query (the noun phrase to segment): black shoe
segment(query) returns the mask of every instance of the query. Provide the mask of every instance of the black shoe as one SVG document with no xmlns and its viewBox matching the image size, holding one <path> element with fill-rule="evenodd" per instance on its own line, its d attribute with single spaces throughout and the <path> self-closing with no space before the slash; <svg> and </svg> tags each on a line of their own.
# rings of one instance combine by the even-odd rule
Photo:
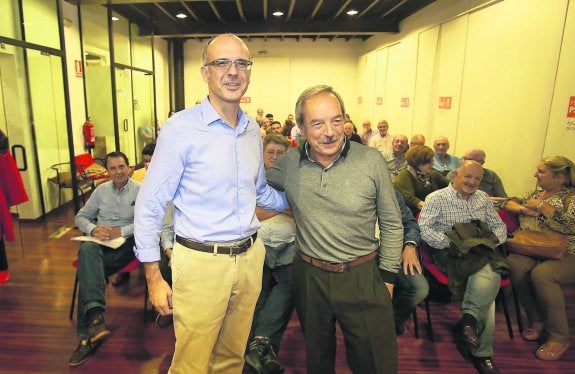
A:
<svg viewBox="0 0 575 374">
<path fill-rule="evenodd" d="M 117 287 L 130 280 L 130 274 L 129 272 L 125 272 L 125 273 L 116 274 L 115 278 L 112 282 L 112 286 Z"/>
<path fill-rule="evenodd" d="M 246 363 L 258 374 L 280 374 L 284 372 L 284 367 L 278 360 L 271 343 L 268 338 L 256 338 L 250 343 L 245 358 Z"/>
<path fill-rule="evenodd" d="M 69 360 L 69 366 L 73 367 L 81 365 L 93 355 L 102 343 L 102 341 L 93 343 L 87 338 L 81 340 L 78 346 L 74 352 Z"/>
<path fill-rule="evenodd" d="M 491 357 L 478 357 L 472 356 L 471 360 L 476 369 L 478 373 L 483 374 L 485 373 L 490 374 L 496 374 L 500 373 L 499 369 L 498 368 L 495 364 Z"/>
<path fill-rule="evenodd" d="M 94 319 L 90 323 L 88 331 L 88 336 L 92 344 L 103 340 L 109 336 L 111 332 L 105 324 L 104 316 L 101 313 L 96 315 Z"/>
<path fill-rule="evenodd" d="M 400 336 L 404 334 L 405 332 L 405 328 L 404 323 L 401 323 L 397 321 L 395 321 L 395 328 L 396 336 Z"/>
<path fill-rule="evenodd" d="M 265 345 L 260 342 L 263 339 L 255 339 L 250 342 L 247 351 L 244 357 L 245 361 L 256 373 L 261 374 L 262 372 L 262 365 L 261 361 L 267 350 Z"/>
<path fill-rule="evenodd" d="M 173 314 L 163 315 L 159 313 L 158 313 L 155 320 L 156 325 L 160 328 L 165 328 L 173 324 Z"/>
<path fill-rule="evenodd" d="M 454 330 L 454 335 L 456 342 L 464 342 L 469 348 L 473 349 L 477 349 L 480 345 L 480 341 L 477 335 L 476 326 L 472 325 L 468 325 L 464 324 L 460 321 L 455 325 Z"/>
</svg>

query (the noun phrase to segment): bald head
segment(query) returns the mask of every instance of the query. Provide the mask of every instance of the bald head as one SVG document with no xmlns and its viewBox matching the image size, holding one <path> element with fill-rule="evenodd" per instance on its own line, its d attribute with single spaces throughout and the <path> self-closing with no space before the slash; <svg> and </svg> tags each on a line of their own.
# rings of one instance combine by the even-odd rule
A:
<svg viewBox="0 0 575 374">
<path fill-rule="evenodd" d="M 437 156 L 444 158 L 450 146 L 449 141 L 446 136 L 440 136 L 435 139 L 433 144 L 434 150 Z"/>
<path fill-rule="evenodd" d="M 468 160 L 475 161 L 480 164 L 483 165 L 485 162 L 486 156 L 485 152 L 481 149 L 476 148 L 478 149 L 473 149 L 466 151 L 462 157 L 462 160 Z"/>
<path fill-rule="evenodd" d="M 463 199 L 467 200 L 471 195 L 477 191 L 483 177 L 484 169 L 478 162 L 470 160 L 463 160 L 458 169 L 455 170 L 455 177 L 453 181 L 453 188 L 460 193 Z"/>
<path fill-rule="evenodd" d="M 421 146 L 425 145 L 425 137 L 421 134 L 416 134 L 412 136 L 411 141 L 411 146 L 419 145 Z"/>
</svg>

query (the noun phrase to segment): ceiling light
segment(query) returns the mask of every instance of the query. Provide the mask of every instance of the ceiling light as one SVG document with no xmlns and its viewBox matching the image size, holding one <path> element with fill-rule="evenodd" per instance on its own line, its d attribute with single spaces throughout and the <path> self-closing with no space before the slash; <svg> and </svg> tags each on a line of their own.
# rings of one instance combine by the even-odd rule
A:
<svg viewBox="0 0 575 374">
<path fill-rule="evenodd" d="M 119 18 L 114 16 L 112 16 L 112 21 L 119 21 Z"/>
<path fill-rule="evenodd" d="M 179 13 L 175 16 L 178 18 L 183 19 L 187 18 L 187 15 L 183 13 Z"/>
<path fill-rule="evenodd" d="M 272 13 L 274 16 L 279 17 L 284 15 L 284 13 L 280 11 L 274 11 L 276 12 Z"/>
<path fill-rule="evenodd" d="M 353 16 L 354 15 L 358 14 L 358 11 L 356 10 L 352 10 L 354 9 L 347 11 L 347 15 Z"/>
</svg>

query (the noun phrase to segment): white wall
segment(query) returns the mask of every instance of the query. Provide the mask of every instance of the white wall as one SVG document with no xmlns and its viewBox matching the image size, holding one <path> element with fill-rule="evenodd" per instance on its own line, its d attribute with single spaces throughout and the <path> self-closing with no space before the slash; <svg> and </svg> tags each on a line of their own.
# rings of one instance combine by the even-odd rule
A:
<svg viewBox="0 0 575 374">
<path fill-rule="evenodd" d="M 544 2 L 534 0 L 470 1 L 440 0 L 405 20 L 401 26 L 401 33 L 376 37 L 366 43 L 368 50 L 358 58 L 358 92 L 371 100 L 383 95 L 383 107 L 364 102 L 366 113 L 386 117 L 390 123 L 390 132 L 407 134 L 424 133 L 430 146 L 437 135 L 447 135 L 451 141 L 450 152 L 459 155 L 474 147 L 484 148 L 488 154 L 486 167 L 496 170 L 503 180 L 508 193 L 512 195 L 521 194 L 536 187 L 533 174 L 536 165 L 543 156 L 560 154 L 575 160 L 575 118 L 566 118 L 568 99 L 575 94 L 575 71 L 572 67 L 575 59 L 575 2 L 564 0 Z M 451 97 L 451 109 L 439 109 L 439 97 Z M 401 108 L 399 100 L 402 96 L 411 98 L 409 108 Z M 370 65 L 363 61 L 377 61 Z M 387 60 L 379 58 L 387 54 Z M 375 76 L 375 88 L 371 82 Z"/>
<path fill-rule="evenodd" d="M 295 102 L 303 90 L 313 85 L 324 84 L 333 86 L 343 97 L 347 111 L 353 118 L 357 113 L 357 77 L 356 60 L 361 47 L 361 41 L 331 41 L 317 39 L 317 41 L 305 40 L 285 40 L 251 41 L 246 43 L 254 60 L 251 83 L 245 97 L 250 97 L 251 102 L 242 104 L 242 108 L 255 117 L 257 109 L 261 107 L 265 113 L 273 113 L 276 119 L 283 121 L 289 113 L 294 113 Z M 204 44 L 197 41 L 188 40 L 185 44 L 185 85 L 186 107 L 193 105 L 197 101 L 203 99 L 207 93 L 207 87 L 200 76 L 201 55 Z M 262 56 L 257 52 L 266 50 L 268 55 Z"/>
</svg>

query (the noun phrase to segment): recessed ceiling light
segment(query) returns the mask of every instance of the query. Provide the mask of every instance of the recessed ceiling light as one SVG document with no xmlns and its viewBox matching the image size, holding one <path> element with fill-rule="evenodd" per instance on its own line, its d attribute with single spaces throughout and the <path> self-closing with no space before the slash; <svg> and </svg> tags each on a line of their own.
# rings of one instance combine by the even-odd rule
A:
<svg viewBox="0 0 575 374">
<path fill-rule="evenodd" d="M 284 15 L 284 13 L 280 11 L 274 11 L 276 12 L 272 13 L 274 16 L 279 17 Z"/>
<path fill-rule="evenodd" d="M 179 13 L 175 16 L 178 18 L 183 19 L 187 18 L 187 15 L 183 13 Z"/>
<path fill-rule="evenodd" d="M 112 21 L 119 21 L 119 18 L 114 16 L 112 17 Z"/>
<path fill-rule="evenodd" d="M 347 11 L 347 14 L 351 16 L 354 15 L 358 14 L 358 11 L 356 10 L 352 10 L 354 9 Z"/>
</svg>

